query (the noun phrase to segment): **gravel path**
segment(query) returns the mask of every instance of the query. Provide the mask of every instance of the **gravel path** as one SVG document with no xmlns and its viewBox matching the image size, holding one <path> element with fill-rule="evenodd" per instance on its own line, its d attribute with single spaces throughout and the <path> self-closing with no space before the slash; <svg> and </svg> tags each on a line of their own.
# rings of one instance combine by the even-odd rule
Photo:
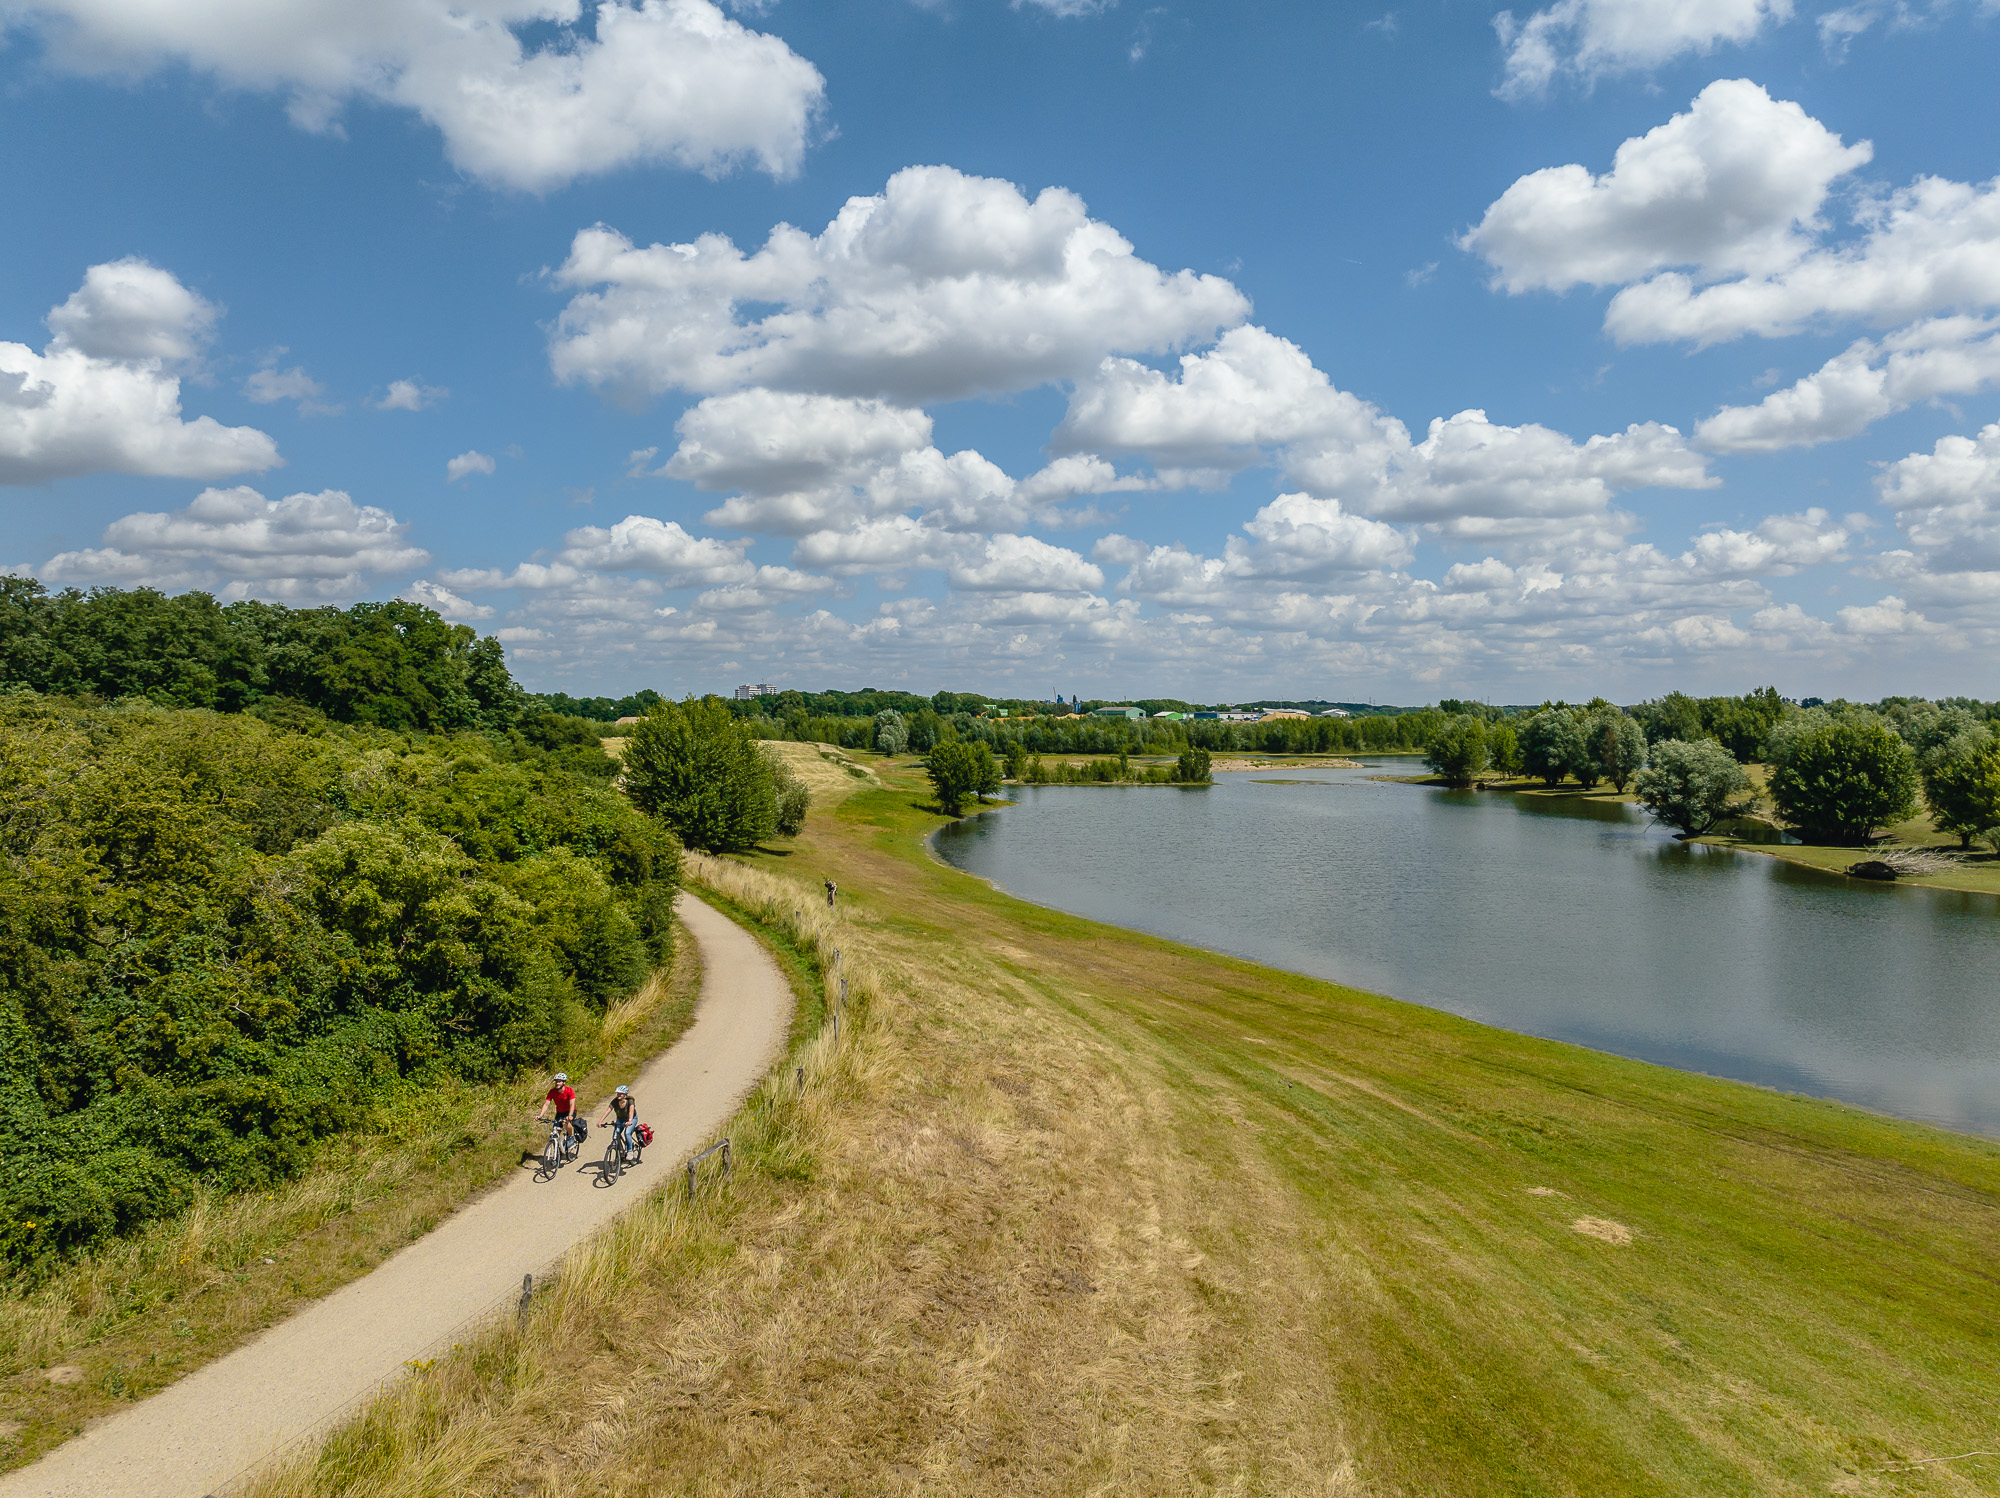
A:
<svg viewBox="0 0 2000 1498">
<path fill-rule="evenodd" d="M 572 1246 L 649 1191 L 672 1182 L 685 1158 L 727 1119 L 770 1066 L 784 1039 L 793 996 L 771 957 L 739 926 L 684 893 L 675 908 L 700 948 L 705 967 L 697 1015 L 680 1041 L 650 1063 L 632 1084 L 656 1139 L 641 1165 L 609 1188 L 597 1185 L 605 1133 L 594 1129 L 580 1157 L 550 1180 L 537 1181 L 528 1166 L 371 1272 L 156 1395 L 96 1425 L 33 1465 L 0 1478 L 0 1498 L 119 1494 L 147 1498 L 202 1498 L 226 1488 L 261 1462 L 334 1423 L 412 1360 L 432 1355 L 518 1296 L 524 1273 L 541 1274 Z M 604 1100 L 592 1098 L 588 1115 L 594 1123 Z"/>
</svg>

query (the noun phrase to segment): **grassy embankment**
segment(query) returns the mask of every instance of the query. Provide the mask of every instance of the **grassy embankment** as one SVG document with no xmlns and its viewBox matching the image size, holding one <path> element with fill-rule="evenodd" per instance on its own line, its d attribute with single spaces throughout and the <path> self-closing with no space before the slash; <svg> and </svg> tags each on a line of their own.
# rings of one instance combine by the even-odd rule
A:
<svg viewBox="0 0 2000 1498">
<path fill-rule="evenodd" d="M 87 1421 L 162 1388 L 377 1264 L 517 1166 L 545 1133 L 522 1117 L 537 1105 L 544 1083 L 530 1080 L 486 1086 L 452 1083 L 395 1098 L 369 1126 L 331 1142 L 314 1168 L 269 1192 L 205 1197 L 184 1213 L 63 1268 L 42 1283 L 0 1289 L 0 1468 L 20 1465 L 78 1432 Z M 593 1051 L 567 1063 L 591 1105 L 642 1061 L 673 1043 L 691 1019 L 702 971 L 694 943 L 680 938 L 673 965 L 608 1012 Z"/>
<path fill-rule="evenodd" d="M 853 779 L 812 746 L 793 746 L 827 793 L 795 848 L 740 864 L 691 860 L 691 872 L 823 959 L 837 943 L 867 1000 L 836 1050 L 822 1033 L 803 1093 L 784 1070 L 733 1125 L 745 1162 L 730 1187 L 694 1205 L 658 1197 L 574 1256 L 545 1304 L 389 1393 L 317 1458 L 271 1479 L 261 1493 L 802 1493 L 1958 1494 L 2000 1485 L 1992 1429 L 2000 1353 L 2000 1145 L 1534 1039 L 1024 905 L 931 860 L 919 839 L 937 824 L 912 768 L 881 765 Z M 837 917 L 816 904 L 817 880 L 831 873 L 844 893 Z"/>
</svg>

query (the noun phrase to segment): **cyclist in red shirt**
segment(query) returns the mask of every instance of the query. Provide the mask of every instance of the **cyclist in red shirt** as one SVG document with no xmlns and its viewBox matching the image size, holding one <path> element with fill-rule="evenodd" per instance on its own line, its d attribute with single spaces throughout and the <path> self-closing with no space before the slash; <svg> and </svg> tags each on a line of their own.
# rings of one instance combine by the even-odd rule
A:
<svg viewBox="0 0 2000 1498">
<path fill-rule="evenodd" d="M 571 1144 L 575 1144 L 574 1131 L 576 1092 L 565 1073 L 559 1072 L 555 1076 L 540 1108 L 533 1116 L 538 1121 L 548 1118 L 552 1107 L 554 1119 L 562 1124 L 565 1141 Z"/>
</svg>

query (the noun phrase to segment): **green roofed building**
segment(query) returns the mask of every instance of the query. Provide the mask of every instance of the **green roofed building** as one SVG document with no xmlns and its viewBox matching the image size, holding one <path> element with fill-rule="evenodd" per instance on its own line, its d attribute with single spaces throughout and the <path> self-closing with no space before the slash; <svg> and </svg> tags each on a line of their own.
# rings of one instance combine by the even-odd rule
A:
<svg viewBox="0 0 2000 1498">
<path fill-rule="evenodd" d="M 1090 716 L 1115 717 L 1134 720 L 1141 719 L 1145 716 L 1142 709 L 1134 706 L 1107 706 L 1092 710 Z"/>
</svg>

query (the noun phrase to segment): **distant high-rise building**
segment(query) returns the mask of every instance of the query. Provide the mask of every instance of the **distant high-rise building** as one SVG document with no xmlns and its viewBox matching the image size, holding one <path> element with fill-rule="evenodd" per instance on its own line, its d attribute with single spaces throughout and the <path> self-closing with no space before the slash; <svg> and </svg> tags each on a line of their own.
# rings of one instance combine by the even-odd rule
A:
<svg viewBox="0 0 2000 1498">
<path fill-rule="evenodd" d="M 780 689 L 769 683 L 752 685 L 739 685 L 735 690 L 735 698 L 739 700 L 747 700 L 765 696 L 777 695 Z"/>
</svg>

